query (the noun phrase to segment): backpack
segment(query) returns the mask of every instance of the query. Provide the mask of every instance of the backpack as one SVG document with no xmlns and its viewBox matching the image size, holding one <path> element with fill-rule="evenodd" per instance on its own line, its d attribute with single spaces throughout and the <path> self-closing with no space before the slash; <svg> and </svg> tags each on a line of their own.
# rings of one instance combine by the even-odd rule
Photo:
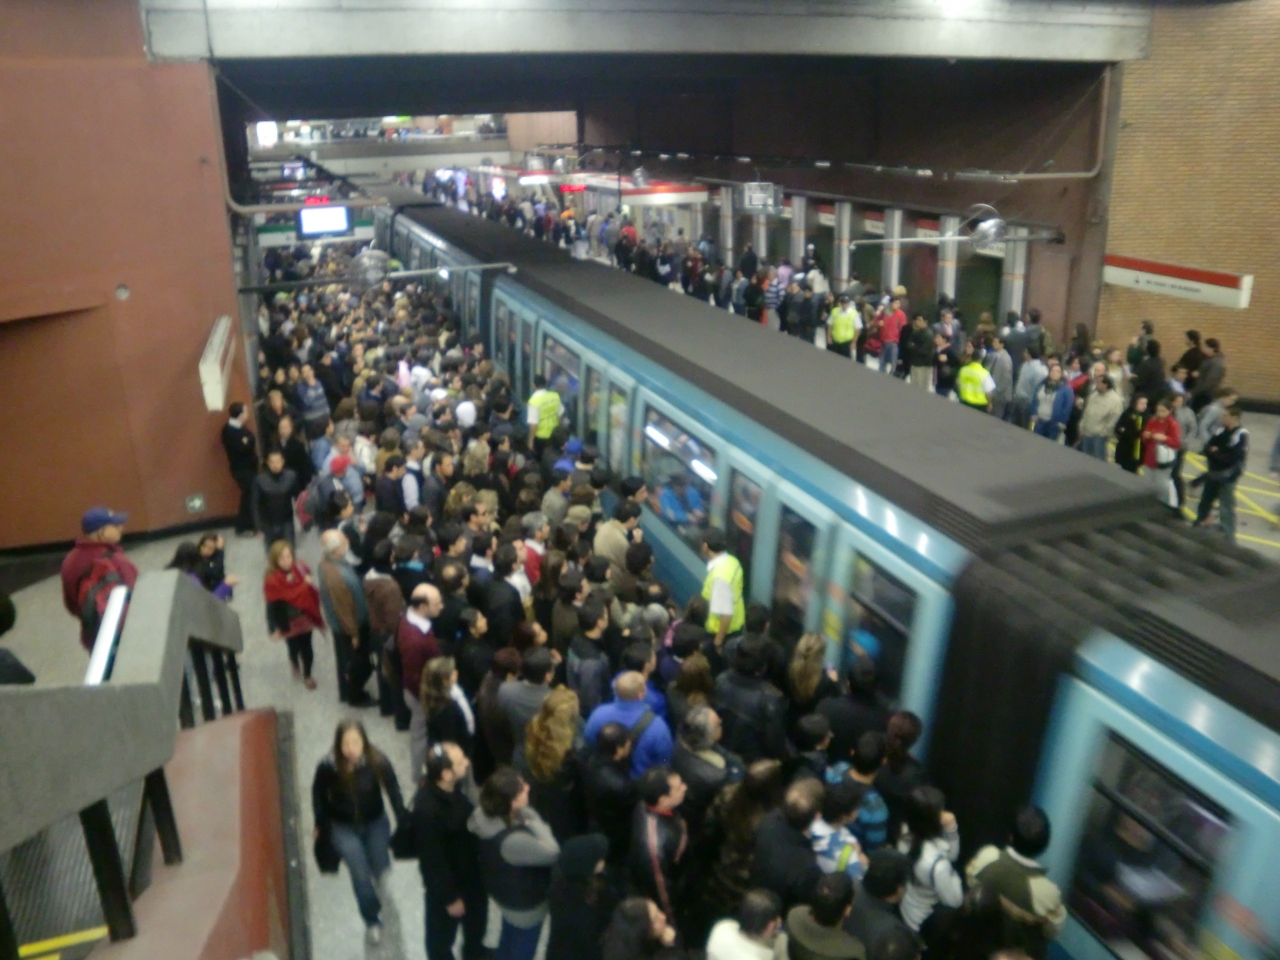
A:
<svg viewBox="0 0 1280 960">
<path fill-rule="evenodd" d="M 302 531 L 309 531 L 316 523 L 321 514 L 328 509 L 334 493 L 341 489 L 340 484 L 335 478 L 317 475 L 312 480 L 302 495 L 295 499 L 295 512 Z"/>
<path fill-rule="evenodd" d="M 124 584 L 124 579 L 109 559 L 101 558 L 93 563 L 85 577 L 81 579 L 78 588 L 78 594 L 82 635 L 91 645 L 96 639 L 113 586 Z"/>
</svg>

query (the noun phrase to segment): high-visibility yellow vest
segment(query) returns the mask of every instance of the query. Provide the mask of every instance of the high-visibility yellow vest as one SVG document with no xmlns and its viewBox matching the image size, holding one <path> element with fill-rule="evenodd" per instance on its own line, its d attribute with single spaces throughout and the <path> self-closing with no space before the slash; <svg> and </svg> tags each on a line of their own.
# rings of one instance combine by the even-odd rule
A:
<svg viewBox="0 0 1280 960">
<path fill-rule="evenodd" d="M 983 385 L 988 373 L 981 363 L 975 359 L 961 368 L 958 374 L 957 389 L 961 402 L 967 405 L 984 408 L 988 406 L 989 400 Z"/>
<path fill-rule="evenodd" d="M 733 592 L 734 608 L 726 634 L 732 634 L 742 630 L 745 623 L 744 572 L 741 564 L 734 556 L 724 552 L 711 562 L 704 582 L 702 597 L 710 602 L 714 580 L 720 579 L 728 582 Z M 706 623 L 706 630 L 713 635 L 718 633 L 722 617 L 709 613 Z"/>
<path fill-rule="evenodd" d="M 544 440 L 549 438 L 559 422 L 562 408 L 561 398 L 556 391 L 544 388 L 536 391 L 529 398 L 528 405 L 538 411 L 538 422 L 535 432 L 535 438 Z"/>
<path fill-rule="evenodd" d="M 841 308 L 837 306 L 831 313 L 831 338 L 833 343 L 846 343 L 852 341 L 855 337 L 855 321 L 857 317 L 857 312 L 855 307 Z"/>
</svg>

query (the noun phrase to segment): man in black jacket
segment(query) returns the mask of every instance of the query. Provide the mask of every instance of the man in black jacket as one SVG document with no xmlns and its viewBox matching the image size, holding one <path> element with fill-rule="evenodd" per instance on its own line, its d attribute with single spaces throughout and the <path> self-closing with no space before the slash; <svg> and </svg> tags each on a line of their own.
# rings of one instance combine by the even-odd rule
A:
<svg viewBox="0 0 1280 960">
<path fill-rule="evenodd" d="M 518 561 L 518 554 L 514 545 L 507 543 L 497 548 L 493 556 L 494 576 L 485 589 L 485 612 L 490 624 L 490 637 L 496 649 L 510 645 L 514 629 L 524 618 L 523 604 L 519 591 L 506 579 L 515 571 Z"/>
<path fill-rule="evenodd" d="M 246 425 L 246 409 L 244 403 L 234 402 L 229 407 L 230 420 L 222 427 L 221 440 L 227 455 L 231 474 L 240 491 L 240 500 L 234 528 L 238 534 L 248 534 L 254 532 L 251 502 L 251 489 L 259 467 L 258 451 L 256 437 Z"/>
<path fill-rule="evenodd" d="M 475 960 L 485 955 L 483 943 L 487 923 L 488 901 L 479 869 L 479 846 L 477 837 L 465 827 L 474 807 L 475 784 L 469 775 L 469 760 L 457 744 L 446 742 L 432 746 L 426 757 L 424 782 L 414 799 L 412 817 L 414 842 L 425 889 L 426 949 L 428 960 L 452 960 L 452 950 L 459 922 L 463 925 L 464 939 L 463 960 Z"/>
<path fill-rule="evenodd" d="M 765 638 L 757 635 L 746 635 L 733 650 L 732 669 L 716 678 L 713 701 L 724 727 L 723 741 L 726 748 L 739 755 L 746 765 L 765 758 L 780 759 L 786 752 L 786 701 L 781 691 L 765 678 L 768 664 Z"/>
<path fill-rule="evenodd" d="M 706 812 L 723 785 L 741 780 L 744 770 L 741 759 L 718 745 L 723 732 L 720 719 L 714 710 L 707 706 L 701 705 L 690 709 L 682 724 L 673 751 L 671 764 L 673 771 L 679 774 L 687 786 L 687 794 L 680 811 L 688 826 L 691 836 L 696 837 L 700 834 Z"/>
<path fill-rule="evenodd" d="M 822 872 L 818 864 L 807 832 L 821 809 L 824 791 L 821 783 L 813 779 L 804 779 L 792 784 L 786 792 L 782 809 L 773 811 L 764 818 L 757 833 L 751 877 L 751 884 L 771 890 L 782 899 L 784 912 L 797 904 L 809 902 Z"/>
<path fill-rule="evenodd" d="M 647 769 L 637 782 L 640 798 L 632 818 L 632 837 L 629 861 L 631 882 L 642 894 L 654 900 L 669 917 L 675 917 L 676 885 L 688 838 L 687 828 L 678 811 L 686 793 L 686 787 L 680 776 L 663 765 Z"/>
<path fill-rule="evenodd" d="M 584 782 L 590 829 L 604 834 L 609 840 L 608 862 L 612 865 L 622 864 L 626 857 L 631 843 L 631 817 L 637 802 L 636 783 L 630 778 L 632 741 L 629 732 L 621 723 L 611 722 L 603 726 L 598 735 L 593 753 L 587 761 Z"/>
<path fill-rule="evenodd" d="M 263 538 L 265 547 L 269 553 L 272 542 L 283 539 L 294 545 L 294 529 L 293 492 L 296 486 L 296 476 L 293 471 L 286 469 L 284 455 L 277 447 L 267 453 L 266 470 L 256 476 L 251 489 L 251 512 L 254 528 Z"/>
</svg>

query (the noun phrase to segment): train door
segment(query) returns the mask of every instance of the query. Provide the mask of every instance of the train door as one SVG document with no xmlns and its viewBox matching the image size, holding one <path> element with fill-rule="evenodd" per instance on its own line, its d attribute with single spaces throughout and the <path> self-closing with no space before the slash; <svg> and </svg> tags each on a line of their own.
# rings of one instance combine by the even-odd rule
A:
<svg viewBox="0 0 1280 960">
<path fill-rule="evenodd" d="M 605 365 L 597 358 L 591 357 L 587 359 L 581 405 L 581 419 L 579 434 L 585 443 L 600 449 L 602 436 L 605 429 L 604 375 Z"/>
<path fill-rule="evenodd" d="M 474 271 L 465 274 L 465 293 L 463 315 L 463 329 L 466 334 L 471 334 L 479 330 L 480 310 L 480 298 L 481 276 L 479 272 Z"/>
<path fill-rule="evenodd" d="M 772 538 L 763 535 L 763 531 L 776 529 L 778 506 L 776 491 L 781 481 L 777 475 L 737 449 L 727 450 L 725 461 L 725 492 L 723 513 L 716 513 L 717 525 L 725 531 L 729 553 L 738 559 L 744 570 L 744 592 L 748 601 L 769 602 L 773 576 Z"/>
<path fill-rule="evenodd" d="M 790 647 L 805 633 L 819 629 L 822 606 L 821 585 L 824 581 L 836 519 L 834 514 L 815 500 L 786 483 L 774 485 L 776 507 L 761 530 L 765 542 L 758 548 L 759 556 L 770 559 L 771 589 L 768 595 L 772 613 L 772 634 Z"/>
<path fill-rule="evenodd" d="M 535 332 L 537 317 L 533 311 L 522 311 L 519 316 L 518 354 L 516 364 L 516 372 L 518 379 L 513 374 L 513 384 L 518 387 L 518 393 L 521 400 L 526 400 L 533 393 L 532 384 L 535 362 Z"/>
<path fill-rule="evenodd" d="M 619 478 L 638 474 L 640 469 L 638 454 L 639 446 L 633 438 L 632 401 L 635 391 L 635 381 L 614 368 L 607 371 L 607 384 L 602 422 L 603 435 L 602 454 L 609 469 Z M 631 453 L 634 448 L 638 452 L 633 460 Z"/>
<path fill-rule="evenodd" d="M 886 703 L 914 711 L 928 724 L 942 660 L 951 605 L 947 590 L 867 532 L 842 523 L 837 534 L 830 579 L 825 587 L 821 629 L 828 643 L 828 663 L 845 670 L 863 655 L 875 663 L 876 688 Z M 916 546 L 927 549 L 927 541 Z"/>
<path fill-rule="evenodd" d="M 1058 942 L 1074 960 L 1217 958 L 1221 960 L 1271 960 L 1280 948 L 1280 874 L 1274 864 L 1280 846 L 1280 799 L 1274 764 L 1277 736 L 1142 655 L 1132 658 L 1142 677 L 1140 688 L 1125 688 L 1122 697 L 1139 697 L 1166 684 L 1178 687 L 1185 716 L 1129 708 L 1100 690 L 1074 678 L 1065 682 L 1043 756 L 1037 799 L 1050 818 L 1053 840 L 1042 862 L 1061 890 L 1069 914 Z"/>
</svg>

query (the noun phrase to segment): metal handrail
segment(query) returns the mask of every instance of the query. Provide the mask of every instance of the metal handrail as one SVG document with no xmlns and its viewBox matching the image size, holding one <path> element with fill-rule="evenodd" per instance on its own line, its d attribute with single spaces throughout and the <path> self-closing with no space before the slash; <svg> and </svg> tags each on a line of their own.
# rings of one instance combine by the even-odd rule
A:
<svg viewBox="0 0 1280 960">
<path fill-rule="evenodd" d="M 168 570 L 140 575 L 130 598 L 108 683 L 89 686 L 75 684 L 0 688 L 0 851 L 7 850 L 69 816 L 77 814 L 126 785 L 144 778 L 173 758 L 190 644 L 236 654 L 244 648 L 238 615 L 185 574 Z"/>
</svg>

